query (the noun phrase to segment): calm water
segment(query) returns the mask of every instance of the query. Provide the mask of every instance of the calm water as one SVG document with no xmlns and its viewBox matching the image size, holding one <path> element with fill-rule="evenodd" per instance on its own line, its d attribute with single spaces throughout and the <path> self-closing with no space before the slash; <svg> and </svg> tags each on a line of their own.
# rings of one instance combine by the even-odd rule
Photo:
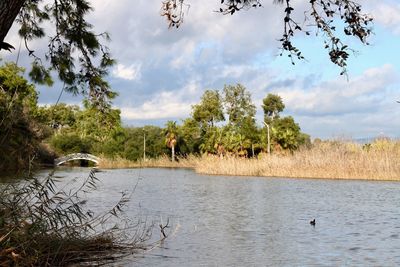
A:
<svg viewBox="0 0 400 267">
<path fill-rule="evenodd" d="M 129 170 L 109 170 L 96 174 L 101 181 L 98 195 L 94 196 L 96 205 L 103 208 L 116 201 L 121 191 L 133 189 L 137 185 L 132 199 L 127 208 L 127 214 L 133 218 L 142 216 L 158 224 L 162 220 L 169 218 L 172 224 L 170 237 L 159 247 L 128 260 L 124 265 L 147 266 L 400 266 L 400 183 L 389 182 L 291 179 L 284 179 L 249 177 L 223 177 L 199 175 L 190 170 L 158 169 L 131 169 Z M 58 174 L 69 179 L 76 177 L 84 177 L 89 173 L 89 169 L 61 169 Z M 160 238 L 159 228 L 154 228 L 153 241 Z M 310 226 L 309 220 L 316 218 L 316 227 Z"/>
</svg>

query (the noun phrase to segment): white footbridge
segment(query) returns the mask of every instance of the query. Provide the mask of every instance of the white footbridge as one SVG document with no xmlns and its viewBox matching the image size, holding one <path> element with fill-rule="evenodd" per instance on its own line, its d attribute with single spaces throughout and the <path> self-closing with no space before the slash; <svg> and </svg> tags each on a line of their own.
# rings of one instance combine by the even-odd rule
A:
<svg viewBox="0 0 400 267">
<path fill-rule="evenodd" d="M 96 164 L 98 164 L 100 160 L 101 159 L 91 154 L 85 153 L 74 153 L 55 159 L 54 161 L 54 165 L 57 166 L 58 166 L 65 163 L 69 161 L 80 160 L 85 160 L 93 162 Z"/>
</svg>

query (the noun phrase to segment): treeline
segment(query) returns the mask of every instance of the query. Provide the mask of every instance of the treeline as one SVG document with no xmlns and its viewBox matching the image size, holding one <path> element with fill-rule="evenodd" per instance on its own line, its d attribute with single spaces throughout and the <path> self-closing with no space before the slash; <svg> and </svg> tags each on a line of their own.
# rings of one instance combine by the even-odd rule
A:
<svg viewBox="0 0 400 267">
<path fill-rule="evenodd" d="M 85 101 L 83 110 L 76 106 L 61 104 L 38 108 L 38 118 L 40 122 L 53 130 L 53 134 L 47 140 L 51 147 L 59 154 L 79 152 L 91 153 L 112 158 L 117 157 L 135 160 L 145 158 L 155 158 L 169 153 L 174 160 L 176 155 L 184 157 L 190 154 L 198 155 L 203 154 L 231 155 L 245 157 L 253 157 L 262 152 L 267 152 L 268 142 L 267 124 L 270 130 L 270 147 L 273 152 L 282 151 L 293 151 L 304 145 L 310 144 L 309 136 L 301 132 L 299 126 L 292 117 L 281 117 L 280 113 L 284 110 L 284 104 L 279 96 L 271 94 L 267 95 L 263 102 L 265 125 L 261 127 L 257 125 L 255 120 L 256 108 L 251 99 L 251 95 L 244 86 L 238 84 L 234 86 L 226 85 L 221 93 L 217 90 L 206 90 L 199 103 L 193 106 L 191 116 L 185 119 L 179 124 L 175 121 L 168 121 L 163 128 L 155 126 L 133 127 L 122 127 L 119 110 L 110 108 L 106 110 L 99 110 Z"/>
<path fill-rule="evenodd" d="M 36 158 L 50 162 L 57 155 L 80 152 L 90 153 L 111 158 L 117 157 L 132 160 L 142 159 L 143 157 L 154 158 L 167 154 L 174 159 L 176 154 L 183 157 L 191 154 L 198 155 L 202 154 L 231 155 L 245 157 L 252 157 L 267 151 L 269 130 L 271 152 L 293 151 L 304 145 L 310 144 L 309 136 L 301 132 L 299 126 L 292 117 L 280 117 L 285 105 L 278 95 L 268 94 L 263 101 L 264 125 L 258 126 L 255 119 L 256 107 L 252 101 L 250 93 L 242 84 L 226 85 L 221 92 L 217 90 L 206 90 L 197 104 L 192 106 L 191 116 L 179 122 L 169 120 L 164 127 L 151 126 L 137 127 L 122 127 L 120 111 L 109 106 L 100 109 L 85 100 L 82 108 L 75 105 L 60 104 L 48 106 L 38 106 L 36 89 L 22 77 L 23 70 L 14 64 L 4 64 L 0 69 L 0 148 L 2 152 L 0 156 L 0 170 L 28 167 Z"/>
<path fill-rule="evenodd" d="M 280 113 L 284 110 L 285 106 L 280 96 L 269 93 L 263 100 L 264 123 L 261 127 L 257 125 L 255 117 L 256 113 L 256 107 L 252 101 L 250 92 L 241 84 L 224 86 L 223 91 L 213 90 L 206 90 L 199 103 L 193 106 L 191 116 L 183 121 L 181 125 L 171 121 L 166 124 L 164 131 L 167 137 L 167 146 L 181 155 L 209 153 L 223 156 L 227 154 L 244 157 L 253 157 L 268 150 L 268 134 L 270 142 L 271 151 L 275 152 L 288 151 L 292 152 L 302 146 L 310 146 L 310 139 L 309 135 L 302 133 L 300 127 L 291 116 L 281 117 Z"/>
</svg>

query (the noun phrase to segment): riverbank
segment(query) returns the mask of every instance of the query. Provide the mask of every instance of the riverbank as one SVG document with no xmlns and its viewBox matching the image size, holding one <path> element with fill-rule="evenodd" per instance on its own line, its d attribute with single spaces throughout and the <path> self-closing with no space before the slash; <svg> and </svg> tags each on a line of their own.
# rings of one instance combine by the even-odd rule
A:
<svg viewBox="0 0 400 267">
<path fill-rule="evenodd" d="M 292 154 L 283 154 L 261 155 L 257 158 L 251 159 L 232 157 L 227 157 L 221 158 L 214 156 L 190 157 L 181 159 L 177 162 L 172 162 L 166 157 L 141 161 L 131 161 L 119 158 L 102 160 L 99 165 L 100 168 L 127 168 L 152 167 L 193 168 L 197 173 L 215 175 L 251 176 L 305 178 L 346 179 L 385 180 L 400 181 L 400 142 L 396 141 L 383 140 L 379 140 L 369 145 L 362 145 L 354 143 L 336 142 L 322 142 L 313 146 L 312 148 L 297 151 Z"/>
</svg>

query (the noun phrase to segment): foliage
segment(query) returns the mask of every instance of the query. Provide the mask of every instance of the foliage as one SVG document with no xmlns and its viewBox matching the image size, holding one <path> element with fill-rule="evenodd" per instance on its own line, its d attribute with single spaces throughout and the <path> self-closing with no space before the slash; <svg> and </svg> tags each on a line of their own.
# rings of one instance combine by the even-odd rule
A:
<svg viewBox="0 0 400 267">
<path fill-rule="evenodd" d="M 356 1 L 346 0 L 312 0 L 308 1 L 309 8 L 305 10 L 299 10 L 298 14 L 304 14 L 304 22 L 296 21 L 293 17 L 295 11 L 291 0 L 274 0 L 274 2 L 283 5 L 284 10 L 283 14 L 283 34 L 280 40 L 282 53 L 287 53 L 293 65 L 295 64 L 295 59 L 301 60 L 305 59 L 301 51 L 294 45 L 292 41 L 296 33 L 303 33 L 309 36 L 313 30 L 317 35 L 321 34 L 325 37 L 324 44 L 324 48 L 327 49 L 331 61 L 342 69 L 341 75 L 346 72 L 347 60 L 352 49 L 347 46 L 336 34 L 337 28 L 341 27 L 346 35 L 354 36 L 362 43 L 368 45 L 368 37 L 372 34 L 372 30 L 371 26 L 373 19 L 370 15 L 363 13 L 361 5 Z M 165 16 L 170 27 L 179 27 L 183 22 L 183 17 L 185 13 L 185 6 L 188 6 L 187 0 L 164 0 L 162 3 L 162 10 L 161 15 Z M 225 15 L 229 14 L 232 15 L 244 9 L 262 7 L 262 0 L 221 0 L 222 7 L 218 11 Z M 308 26 L 303 28 L 303 24 Z"/>
<path fill-rule="evenodd" d="M 72 127 L 75 123 L 77 118 L 77 114 L 79 111 L 79 107 L 75 105 L 68 105 L 64 103 L 60 103 L 58 104 L 49 106 L 39 107 L 36 116 L 39 121 L 44 124 L 52 128 L 57 129 L 61 129 L 67 127 Z"/>
<path fill-rule="evenodd" d="M 171 149 L 171 157 L 172 161 L 175 161 L 175 147 L 177 143 L 177 137 L 178 129 L 177 125 L 175 121 L 168 121 L 166 124 L 166 128 L 164 129 L 165 139 L 165 143 L 167 147 Z"/>
<path fill-rule="evenodd" d="M 188 118 L 184 120 L 183 121 L 182 126 L 179 127 L 179 136 L 180 136 L 178 144 L 180 153 L 184 155 L 189 154 L 195 154 L 199 152 L 200 148 L 202 132 L 201 129 L 199 122 L 192 118 Z"/>
<path fill-rule="evenodd" d="M 215 123 L 225 120 L 223 110 L 221 98 L 217 90 L 206 90 L 201 98 L 200 103 L 192 107 L 193 111 L 193 119 L 198 122 L 199 122 L 202 128 L 205 129 L 208 127 L 213 127 Z"/>
<path fill-rule="evenodd" d="M 285 105 L 282 100 L 282 98 L 278 95 L 273 94 L 269 94 L 263 99 L 263 103 L 262 107 L 264 112 L 264 120 L 269 123 L 271 123 L 274 119 L 279 117 L 279 113 L 283 111 L 285 107 Z"/>
<path fill-rule="evenodd" d="M 300 134 L 300 128 L 298 124 L 294 120 L 291 116 L 281 118 L 274 121 L 273 125 L 272 130 L 273 139 L 283 148 L 292 151 L 296 150 L 299 146 Z"/>
<path fill-rule="evenodd" d="M 143 127 L 130 127 L 125 129 L 126 135 L 125 133 L 124 147 L 122 155 L 125 158 L 131 160 L 138 160 L 143 158 L 143 150 L 144 148 L 143 143 L 145 134 L 146 138 L 146 158 L 155 158 L 159 157 L 168 152 L 167 148 L 165 147 L 163 131 L 160 127 L 152 126 L 145 126 Z"/>
<path fill-rule="evenodd" d="M 38 83 L 52 85 L 52 80 L 50 75 L 51 71 L 57 71 L 58 77 L 66 84 L 66 90 L 75 93 L 85 93 L 92 103 L 102 108 L 107 104 L 109 100 L 115 97 L 115 93 L 111 91 L 110 86 L 104 79 L 108 72 L 107 69 L 114 64 L 107 47 L 101 43 L 100 39 L 110 40 L 108 34 L 104 33 L 97 34 L 92 31 L 93 27 L 86 19 L 92 8 L 89 0 L 56 0 L 52 1 L 34 0 L 17 1 L 11 0 L 4 0 L 1 7 L 8 9 L 7 18 L 0 26 L 0 42 L 2 44 L 14 20 L 20 25 L 19 34 L 24 39 L 26 47 L 33 58 L 32 68 L 29 74 L 32 79 Z M 36 55 L 35 51 L 30 48 L 29 44 L 32 40 L 47 37 L 43 24 L 50 24 L 53 28 L 45 58 L 49 62 L 48 66 Z"/>
<path fill-rule="evenodd" d="M 78 135 L 75 133 L 60 133 L 62 134 L 57 134 L 52 137 L 50 141 L 50 143 L 52 147 L 58 154 L 63 155 L 61 154 L 80 153 L 89 153 L 91 152 L 92 144 L 91 140 L 87 138 L 82 138 Z"/>
<path fill-rule="evenodd" d="M 24 69 L 18 67 L 14 64 L 7 63 L 0 67 L 0 159 L 0 170 L 16 170 L 28 167 L 35 157 L 39 143 L 43 135 L 43 128 L 37 122 L 34 117 L 37 107 L 37 94 L 33 85 L 29 84 L 22 76 Z"/>
<path fill-rule="evenodd" d="M 102 154 L 111 157 L 122 153 L 125 139 L 125 132 L 121 125 L 120 112 L 118 109 L 100 109 L 86 100 L 83 111 L 77 106 L 69 106 L 65 104 L 61 104 L 43 107 L 39 108 L 38 116 L 41 122 L 51 126 L 54 129 L 53 134 L 49 141 L 53 149 L 60 154 L 65 154 L 81 152 L 98 154 Z"/>
<path fill-rule="evenodd" d="M 1 186 L 0 213 L 0 266 L 68 266 L 74 264 L 103 264 L 111 260 L 115 260 L 125 255 L 131 254 L 134 249 L 141 248 L 142 244 L 149 236 L 150 232 L 143 222 L 139 222 L 135 226 L 137 230 L 133 236 L 128 237 L 121 226 L 111 223 L 114 217 L 120 218 L 122 209 L 129 200 L 127 192 L 122 193 L 121 199 L 108 211 L 101 213 L 95 213 L 85 206 L 87 201 L 86 196 L 96 189 L 96 180 L 95 173 L 93 169 L 87 178 L 79 185 L 69 184 L 63 185 L 63 189 L 59 189 L 59 180 L 52 173 L 44 179 L 31 178 L 22 183 L 9 184 Z M 107 224 L 113 226 L 107 228 Z"/>
<path fill-rule="evenodd" d="M 119 131 L 122 129 L 121 124 L 120 114 L 120 110 L 116 109 L 106 108 L 108 109 L 100 109 L 96 106 L 86 101 L 84 104 L 85 109 L 77 113 L 77 118 L 73 128 L 82 138 L 89 137 L 89 136 L 98 142 L 104 142 L 108 140 L 114 131 Z"/>
<path fill-rule="evenodd" d="M 249 91 L 241 84 L 237 84 L 236 86 L 230 85 L 225 85 L 223 91 L 224 96 L 223 101 L 225 109 L 229 119 L 228 123 L 234 127 L 240 127 L 241 123 L 245 117 L 254 117 L 256 112 L 256 108 L 251 100 L 251 95 Z"/>
<path fill-rule="evenodd" d="M 223 128 L 218 127 L 214 127 L 209 129 L 209 131 L 205 132 L 202 137 L 201 142 L 199 146 L 200 151 L 205 154 L 205 153 L 220 154 L 224 152 L 225 148 L 225 136 L 226 134 L 225 127 Z"/>
</svg>

